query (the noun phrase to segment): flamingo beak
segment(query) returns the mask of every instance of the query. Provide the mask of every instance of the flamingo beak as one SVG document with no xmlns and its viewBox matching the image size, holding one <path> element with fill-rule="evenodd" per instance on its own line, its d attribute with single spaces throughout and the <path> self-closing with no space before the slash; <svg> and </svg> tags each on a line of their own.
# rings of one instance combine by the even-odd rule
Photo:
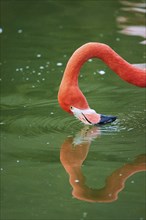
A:
<svg viewBox="0 0 146 220">
<path fill-rule="evenodd" d="M 96 113 L 96 111 L 92 109 L 86 109 L 82 110 L 74 107 L 72 105 L 71 110 L 76 118 L 77 118 L 85 124 L 92 125 L 101 125 L 105 124 L 110 123 L 116 120 L 116 117 L 114 116 L 107 116 Z"/>
<path fill-rule="evenodd" d="M 100 118 L 100 120 L 97 124 L 103 125 L 104 124 L 110 123 L 116 120 L 118 118 L 115 116 L 110 116 L 102 115 L 101 113 Z"/>
</svg>

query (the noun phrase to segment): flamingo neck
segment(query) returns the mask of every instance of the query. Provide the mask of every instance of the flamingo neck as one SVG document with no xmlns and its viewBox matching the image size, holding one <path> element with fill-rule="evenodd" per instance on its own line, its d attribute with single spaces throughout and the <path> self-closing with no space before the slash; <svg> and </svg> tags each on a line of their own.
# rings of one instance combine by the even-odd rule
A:
<svg viewBox="0 0 146 220">
<path fill-rule="evenodd" d="M 71 57 L 68 62 L 66 67 L 62 81 L 62 83 L 66 82 L 69 85 L 74 85 L 78 86 L 78 77 L 80 70 L 82 66 L 88 59 L 97 57 L 96 58 L 100 59 L 121 78 L 125 81 L 134 85 L 141 87 L 146 87 L 146 75 L 145 71 L 136 67 L 131 64 L 130 64 L 121 57 L 112 49 L 107 45 L 99 43 L 87 43 L 76 50 Z"/>
</svg>

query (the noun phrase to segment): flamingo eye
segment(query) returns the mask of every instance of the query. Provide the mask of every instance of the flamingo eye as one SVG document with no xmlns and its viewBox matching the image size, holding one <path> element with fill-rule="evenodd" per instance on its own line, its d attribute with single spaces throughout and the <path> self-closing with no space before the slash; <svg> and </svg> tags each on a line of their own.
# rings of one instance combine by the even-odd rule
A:
<svg viewBox="0 0 146 220">
<path fill-rule="evenodd" d="M 73 108 L 71 105 L 70 107 L 71 111 Z"/>
</svg>

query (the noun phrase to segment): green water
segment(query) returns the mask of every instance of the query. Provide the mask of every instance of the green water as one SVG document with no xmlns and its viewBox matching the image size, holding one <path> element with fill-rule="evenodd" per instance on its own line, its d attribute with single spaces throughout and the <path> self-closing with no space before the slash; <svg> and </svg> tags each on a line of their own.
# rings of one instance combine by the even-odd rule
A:
<svg viewBox="0 0 146 220">
<path fill-rule="evenodd" d="M 57 96 L 59 86 L 66 63 L 73 52 L 84 43 L 92 41 L 105 43 L 109 45 L 123 57 L 131 63 L 144 63 L 146 57 L 143 41 L 142 31 L 134 32 L 134 35 L 119 32 L 125 27 L 137 26 L 141 28 L 145 25 L 143 5 L 133 5 L 133 2 L 144 3 L 144 1 L 123 1 L 113 0 L 69 1 L 55 0 L 49 1 L 1 0 L 1 26 L 0 30 L 1 44 L 1 75 L 0 79 L 1 87 L 1 207 L 1 219 L 42 220 L 46 219 L 51 220 L 106 220 L 110 219 L 141 220 L 146 219 L 145 210 L 145 172 L 138 172 L 128 177 L 120 191 L 116 200 L 112 199 L 113 194 L 109 193 L 110 202 L 106 201 L 103 195 L 101 200 L 98 195 L 94 201 L 87 201 L 86 196 L 80 197 L 72 195 L 72 186 L 69 180 L 69 175 L 65 169 L 68 165 L 65 160 L 59 159 L 63 156 L 68 161 L 70 169 L 74 169 L 73 164 L 70 164 L 71 158 L 79 163 L 82 158 L 80 166 L 74 174 L 76 184 L 88 194 L 86 188 L 100 190 L 107 184 L 106 179 L 121 168 L 138 160 L 138 168 L 145 162 L 145 90 L 131 85 L 123 81 L 117 76 L 101 61 L 94 59 L 84 65 L 81 71 L 79 83 L 91 107 L 100 113 L 117 115 L 118 120 L 112 124 L 85 131 L 84 126 L 73 117 L 64 112 L 58 105 Z M 116 176 L 112 181 L 112 186 L 117 182 Z M 104 75 L 99 74 L 100 70 L 105 71 Z M 78 151 L 82 147 L 82 157 Z M 86 152 L 86 146 L 90 147 Z"/>
</svg>

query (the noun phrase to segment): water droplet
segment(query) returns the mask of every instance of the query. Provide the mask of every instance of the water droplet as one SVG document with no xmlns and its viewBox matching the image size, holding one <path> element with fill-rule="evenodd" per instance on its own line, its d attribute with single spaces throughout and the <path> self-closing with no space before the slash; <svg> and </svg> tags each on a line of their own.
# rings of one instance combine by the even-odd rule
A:
<svg viewBox="0 0 146 220">
<path fill-rule="evenodd" d="M 4 122 L 0 122 L 0 125 L 6 124 Z"/>
<path fill-rule="evenodd" d="M 116 38 L 116 41 L 120 41 L 120 38 Z"/>
<path fill-rule="evenodd" d="M 38 75 L 41 75 L 41 72 L 39 72 Z"/>
<path fill-rule="evenodd" d="M 55 113 L 52 112 L 49 114 L 53 115 Z"/>
<path fill-rule="evenodd" d="M 99 36 L 102 37 L 104 36 L 103 33 L 100 33 Z"/>
<path fill-rule="evenodd" d="M 104 75 L 105 73 L 105 71 L 103 70 L 101 70 L 97 72 L 101 75 Z"/>
<path fill-rule="evenodd" d="M 41 66 L 38 68 L 43 69 L 44 69 L 44 66 Z"/>
<path fill-rule="evenodd" d="M 16 32 L 21 33 L 24 31 L 21 29 L 20 29 Z"/>
<path fill-rule="evenodd" d="M 37 56 L 39 59 L 42 55 L 41 54 L 37 54 Z"/>
<path fill-rule="evenodd" d="M 18 160 L 15 162 L 19 163 L 21 161 Z"/>
<path fill-rule="evenodd" d="M 60 66 L 64 65 L 60 62 L 59 62 L 55 65 Z"/>
<path fill-rule="evenodd" d="M 0 26 L 0 33 L 4 32 L 3 31 L 3 30 Z"/>
<path fill-rule="evenodd" d="M 87 216 L 87 212 L 83 212 L 83 217 L 85 218 Z"/>
</svg>

